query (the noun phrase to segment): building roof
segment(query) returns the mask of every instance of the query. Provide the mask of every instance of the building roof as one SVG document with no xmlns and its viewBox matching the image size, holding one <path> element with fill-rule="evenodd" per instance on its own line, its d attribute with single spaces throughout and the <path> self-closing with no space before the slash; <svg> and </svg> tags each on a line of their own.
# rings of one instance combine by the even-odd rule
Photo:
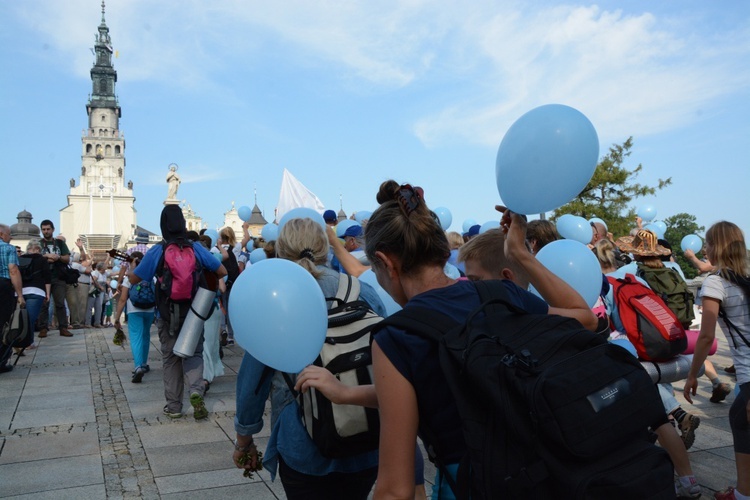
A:
<svg viewBox="0 0 750 500">
<path fill-rule="evenodd" d="M 264 217 L 263 217 L 262 213 L 257 204 L 253 206 L 251 218 L 247 221 L 249 225 L 265 225 L 268 223 Z"/>
</svg>

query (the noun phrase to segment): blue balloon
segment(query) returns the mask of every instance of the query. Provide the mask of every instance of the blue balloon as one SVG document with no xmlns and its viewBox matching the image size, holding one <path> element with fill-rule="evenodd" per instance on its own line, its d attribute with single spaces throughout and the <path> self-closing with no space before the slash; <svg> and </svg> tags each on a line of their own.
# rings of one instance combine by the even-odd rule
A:
<svg viewBox="0 0 750 500">
<path fill-rule="evenodd" d="M 111 271 L 111 274 L 116 275 L 120 274 L 121 268 L 118 264 L 118 266 L 113 267 Z"/>
<path fill-rule="evenodd" d="M 607 223 L 602 219 L 597 217 L 594 217 L 588 220 L 591 223 L 600 223 L 604 225 L 605 229 L 609 230 L 608 229 Z"/>
<path fill-rule="evenodd" d="M 111 280 L 110 284 L 110 288 L 115 289 L 119 288 L 118 287 L 118 283 L 117 280 Z"/>
<path fill-rule="evenodd" d="M 344 238 L 344 234 L 346 230 L 350 227 L 360 224 L 353 220 L 348 219 L 340 222 L 336 227 L 336 234 L 338 238 Z"/>
<path fill-rule="evenodd" d="M 249 258 L 251 264 L 255 264 L 258 262 L 267 258 L 267 254 L 265 252 L 262 248 L 257 248 L 250 253 Z"/>
<path fill-rule="evenodd" d="M 249 221 L 252 215 L 252 210 L 250 207 L 246 206 L 241 206 L 238 210 L 238 214 L 239 218 L 245 222 Z"/>
<path fill-rule="evenodd" d="M 372 216 L 372 212 L 370 211 L 358 211 L 354 213 L 355 219 L 361 226 L 366 221 Z"/>
<path fill-rule="evenodd" d="M 686 235 L 681 241 L 681 248 L 684 253 L 688 249 L 692 250 L 696 254 L 700 252 L 703 246 L 703 243 L 700 237 L 696 235 Z"/>
<path fill-rule="evenodd" d="M 667 229 L 667 224 L 660 220 L 658 221 L 654 221 L 653 224 L 658 228 L 660 232 L 658 233 L 659 237 L 660 238 L 664 238 L 665 233 Z"/>
<path fill-rule="evenodd" d="M 470 229 L 472 226 L 477 225 L 477 222 L 473 219 L 466 219 L 463 223 L 462 225 L 463 233 L 467 233 Z"/>
<path fill-rule="evenodd" d="M 644 228 L 656 234 L 658 239 L 663 239 L 666 229 L 666 225 L 660 221 L 656 221 L 651 223 L 644 226 Z"/>
<path fill-rule="evenodd" d="M 556 227 L 558 232 L 563 238 L 577 241 L 584 244 L 589 244 L 593 237 L 592 225 L 587 220 L 582 217 L 569 214 L 565 214 L 558 219 Z"/>
<path fill-rule="evenodd" d="M 214 229 L 207 229 L 203 234 L 211 238 L 212 244 L 213 245 L 217 245 L 218 243 L 218 231 Z"/>
<path fill-rule="evenodd" d="M 637 358 L 638 357 L 637 352 L 633 344 L 626 338 L 620 338 L 609 341 L 612 344 L 617 345 L 627 350 L 631 354 Z"/>
<path fill-rule="evenodd" d="M 585 245 L 579 242 L 571 240 L 557 240 L 546 245 L 537 253 L 536 258 L 548 269 L 567 283 L 581 295 L 589 307 L 593 307 L 599 296 L 602 286 L 602 273 L 598 260 L 592 251 Z"/>
<path fill-rule="evenodd" d="M 498 190 L 504 204 L 513 211 L 522 214 L 543 213 L 559 207 L 576 197 L 585 187 L 595 171 L 599 153 L 599 141 L 596 131 L 590 121 L 576 109 L 561 104 L 550 104 L 533 109 L 519 118 L 506 133 L 499 147 L 496 162 L 496 177 Z"/>
<path fill-rule="evenodd" d="M 637 215 L 645 222 L 651 222 L 656 216 L 657 212 L 655 208 L 651 205 L 641 205 L 637 211 Z"/>
<path fill-rule="evenodd" d="M 358 277 L 359 280 L 368 284 L 374 288 L 385 307 L 386 311 L 386 317 L 401 310 L 402 308 L 399 304 L 395 302 L 391 296 L 380 286 L 374 273 L 370 268 Z"/>
<path fill-rule="evenodd" d="M 269 223 L 262 227 L 261 233 L 261 237 L 266 241 L 273 241 L 277 240 L 279 227 L 273 223 Z"/>
<path fill-rule="evenodd" d="M 326 230 L 326 225 L 322 215 L 313 209 L 304 207 L 298 207 L 300 208 L 295 208 L 289 211 L 280 218 L 278 225 L 279 233 L 287 221 L 297 218 L 308 218 L 320 224 L 324 231 Z"/>
<path fill-rule="evenodd" d="M 449 209 L 445 207 L 439 207 L 432 210 L 437 215 L 442 229 L 447 230 L 450 226 L 452 222 L 452 215 Z"/>
<path fill-rule="evenodd" d="M 500 221 L 488 221 L 481 225 L 479 232 L 479 234 L 482 234 L 487 231 L 491 229 L 496 229 L 500 228 Z"/>
<path fill-rule="evenodd" d="M 289 373 L 296 373 L 315 360 L 321 349 L 326 335 L 328 322 L 326 301 L 320 287 L 310 273 L 297 264 L 283 259 L 268 259 L 247 268 L 234 282 L 229 300 L 229 313 L 237 343 L 260 362 L 272 368 Z"/>
</svg>

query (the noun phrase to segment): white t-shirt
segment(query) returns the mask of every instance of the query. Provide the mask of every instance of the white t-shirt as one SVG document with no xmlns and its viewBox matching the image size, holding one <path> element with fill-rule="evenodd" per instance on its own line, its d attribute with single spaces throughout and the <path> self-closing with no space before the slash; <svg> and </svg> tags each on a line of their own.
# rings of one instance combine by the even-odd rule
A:
<svg viewBox="0 0 750 500">
<path fill-rule="evenodd" d="M 720 300 L 722 308 L 731 322 L 750 343 L 750 312 L 747 298 L 740 287 L 716 274 L 707 276 L 701 288 L 701 296 Z M 737 382 L 741 384 L 750 382 L 750 349 L 738 335 L 734 329 L 730 330 L 725 321 L 719 316 L 719 324 L 725 333 L 736 369 Z"/>
<path fill-rule="evenodd" d="M 135 307 L 131 301 L 128 295 L 127 308 L 128 313 L 137 312 L 154 313 L 154 307 L 149 308 L 147 309 L 143 309 Z M 122 286 L 130 291 L 131 285 L 128 279 L 127 274 L 123 279 Z"/>
</svg>

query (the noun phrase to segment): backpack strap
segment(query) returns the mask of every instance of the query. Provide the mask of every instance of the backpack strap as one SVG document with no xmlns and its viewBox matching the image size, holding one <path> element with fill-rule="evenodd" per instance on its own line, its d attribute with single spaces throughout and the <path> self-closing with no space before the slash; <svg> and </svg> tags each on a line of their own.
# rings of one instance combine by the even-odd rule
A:
<svg viewBox="0 0 750 500">
<path fill-rule="evenodd" d="M 373 328 L 373 335 L 378 331 L 386 327 L 391 326 L 401 329 L 425 339 L 433 342 L 440 343 L 445 333 L 458 325 L 452 318 L 438 311 L 437 310 L 415 306 L 405 308 L 384 319 Z"/>
</svg>

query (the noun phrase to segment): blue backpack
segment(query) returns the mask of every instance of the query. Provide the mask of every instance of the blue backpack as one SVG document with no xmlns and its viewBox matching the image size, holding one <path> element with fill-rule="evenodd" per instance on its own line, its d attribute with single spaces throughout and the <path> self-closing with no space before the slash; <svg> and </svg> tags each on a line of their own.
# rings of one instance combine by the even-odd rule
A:
<svg viewBox="0 0 750 500">
<path fill-rule="evenodd" d="M 141 309 L 149 309 L 155 307 L 156 304 L 155 291 L 153 280 L 143 280 L 135 285 L 131 286 L 128 297 L 135 307 Z"/>
</svg>

